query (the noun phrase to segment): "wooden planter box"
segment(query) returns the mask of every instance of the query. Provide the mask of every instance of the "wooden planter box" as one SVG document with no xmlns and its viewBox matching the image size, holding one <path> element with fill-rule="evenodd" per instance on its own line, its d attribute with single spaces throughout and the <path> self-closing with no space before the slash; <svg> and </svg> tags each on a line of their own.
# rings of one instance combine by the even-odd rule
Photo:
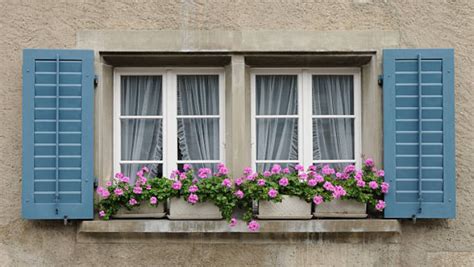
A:
<svg viewBox="0 0 474 267">
<path fill-rule="evenodd" d="M 111 217 L 114 218 L 125 219 L 128 218 L 162 218 L 166 217 L 165 206 L 163 202 L 160 203 L 155 207 L 150 206 L 148 202 L 142 202 L 139 206 L 132 209 L 133 210 L 128 210 L 125 208 L 120 209 L 117 213 Z"/>
<path fill-rule="evenodd" d="M 313 217 L 311 213 L 311 204 L 297 197 L 284 195 L 282 198 L 282 202 L 260 201 L 258 205 L 258 218 L 261 219 L 310 219 Z"/>
<path fill-rule="evenodd" d="M 336 199 L 329 202 L 325 202 L 319 205 L 315 208 L 314 216 L 320 218 L 363 218 L 367 217 L 367 207 L 366 203 L 362 203 L 355 200 L 346 200 Z"/>
<path fill-rule="evenodd" d="M 172 220 L 200 220 L 221 219 L 223 218 L 219 209 L 213 202 L 206 202 L 193 204 L 193 205 L 180 198 L 171 198 L 169 204 L 169 213 L 168 218 Z"/>
</svg>

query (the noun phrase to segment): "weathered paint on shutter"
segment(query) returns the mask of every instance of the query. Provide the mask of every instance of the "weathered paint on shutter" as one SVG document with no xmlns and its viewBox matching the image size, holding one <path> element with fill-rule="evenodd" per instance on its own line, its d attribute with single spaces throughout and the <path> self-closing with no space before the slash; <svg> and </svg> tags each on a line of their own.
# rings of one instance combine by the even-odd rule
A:
<svg viewBox="0 0 474 267">
<path fill-rule="evenodd" d="M 384 159 L 385 179 L 391 186 L 389 194 L 385 198 L 387 205 L 385 212 L 385 218 L 454 218 L 456 205 L 455 186 L 455 148 L 454 101 L 454 51 L 450 49 L 388 49 L 383 52 L 383 68 L 384 76 L 383 83 L 384 105 Z"/>
<path fill-rule="evenodd" d="M 25 49 L 23 55 L 23 157 L 22 180 L 22 214 L 24 219 L 93 219 L 93 128 L 94 56 L 93 51 L 83 50 L 69 50 Z"/>
</svg>

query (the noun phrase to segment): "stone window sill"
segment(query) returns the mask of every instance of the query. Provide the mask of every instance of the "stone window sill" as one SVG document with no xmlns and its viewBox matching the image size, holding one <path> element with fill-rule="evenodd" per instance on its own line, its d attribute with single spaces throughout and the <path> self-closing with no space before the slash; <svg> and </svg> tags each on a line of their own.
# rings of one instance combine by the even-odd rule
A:
<svg viewBox="0 0 474 267">
<path fill-rule="evenodd" d="M 78 229 L 78 234 L 83 234 L 130 233 L 144 233 L 167 234 L 187 234 L 198 233 L 203 234 L 232 233 L 250 233 L 244 223 L 240 222 L 234 227 L 230 227 L 226 221 L 222 220 L 207 221 L 201 220 L 169 220 L 165 219 L 145 220 L 115 220 L 105 221 L 97 220 L 80 222 Z M 251 234 L 262 233 L 288 234 L 321 233 L 382 233 L 401 234 L 401 226 L 399 220 L 371 219 L 325 219 L 323 220 L 259 220 L 260 230 Z"/>
</svg>

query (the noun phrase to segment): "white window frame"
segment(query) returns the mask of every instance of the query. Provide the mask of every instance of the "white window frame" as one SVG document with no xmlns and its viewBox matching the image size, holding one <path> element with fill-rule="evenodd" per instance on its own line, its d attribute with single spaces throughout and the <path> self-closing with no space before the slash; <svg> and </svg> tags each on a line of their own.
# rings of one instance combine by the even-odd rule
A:
<svg viewBox="0 0 474 267">
<path fill-rule="evenodd" d="M 177 164 L 188 163 L 216 163 L 225 162 L 225 74 L 223 68 L 161 68 L 122 67 L 114 69 L 113 100 L 113 164 L 115 173 L 120 172 L 120 164 L 162 164 L 163 174 L 165 176 L 169 175 L 171 171 L 177 169 Z M 177 118 L 210 118 L 219 118 L 219 160 L 189 161 L 178 160 L 177 139 Z M 163 137 L 162 160 L 121 160 L 121 124 L 120 122 L 122 118 L 133 118 L 137 119 L 144 118 L 161 118 Z M 219 115 L 177 115 L 177 75 L 218 75 L 219 81 Z M 141 115 L 139 116 L 121 116 L 121 76 L 130 76 L 162 76 L 162 115 L 154 116 Z"/>
<path fill-rule="evenodd" d="M 362 141 L 361 130 L 361 122 L 362 118 L 361 109 L 361 73 L 360 68 L 262 68 L 255 68 L 250 70 L 251 84 L 251 163 L 253 168 L 256 168 L 257 163 L 299 163 L 305 166 L 321 163 L 354 163 L 359 169 L 361 166 L 361 145 Z M 289 118 L 294 117 L 298 118 L 298 161 L 288 160 L 256 160 L 256 122 L 257 118 L 268 118 Z M 354 160 L 313 160 L 313 134 L 312 130 L 313 118 L 354 118 Z M 256 75 L 297 75 L 298 83 L 298 115 L 256 115 Z M 352 75 L 354 87 L 354 115 L 312 115 L 312 75 Z"/>
</svg>

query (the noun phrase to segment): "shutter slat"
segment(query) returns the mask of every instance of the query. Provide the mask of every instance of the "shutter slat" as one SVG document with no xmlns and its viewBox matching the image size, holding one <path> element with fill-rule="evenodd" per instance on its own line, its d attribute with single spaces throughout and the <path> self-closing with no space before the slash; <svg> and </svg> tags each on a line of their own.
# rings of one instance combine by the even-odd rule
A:
<svg viewBox="0 0 474 267">
<path fill-rule="evenodd" d="M 454 126 L 454 53 L 452 49 L 389 49 L 384 51 L 383 59 L 384 77 L 384 157 L 385 179 L 391 186 L 391 190 L 386 196 L 387 207 L 385 211 L 385 218 L 453 218 L 455 214 Z"/>
<path fill-rule="evenodd" d="M 23 78 L 23 217 L 27 219 L 93 219 L 93 214 L 93 102 L 93 82 L 94 72 L 93 51 L 83 50 L 25 49 L 24 51 Z"/>
</svg>

